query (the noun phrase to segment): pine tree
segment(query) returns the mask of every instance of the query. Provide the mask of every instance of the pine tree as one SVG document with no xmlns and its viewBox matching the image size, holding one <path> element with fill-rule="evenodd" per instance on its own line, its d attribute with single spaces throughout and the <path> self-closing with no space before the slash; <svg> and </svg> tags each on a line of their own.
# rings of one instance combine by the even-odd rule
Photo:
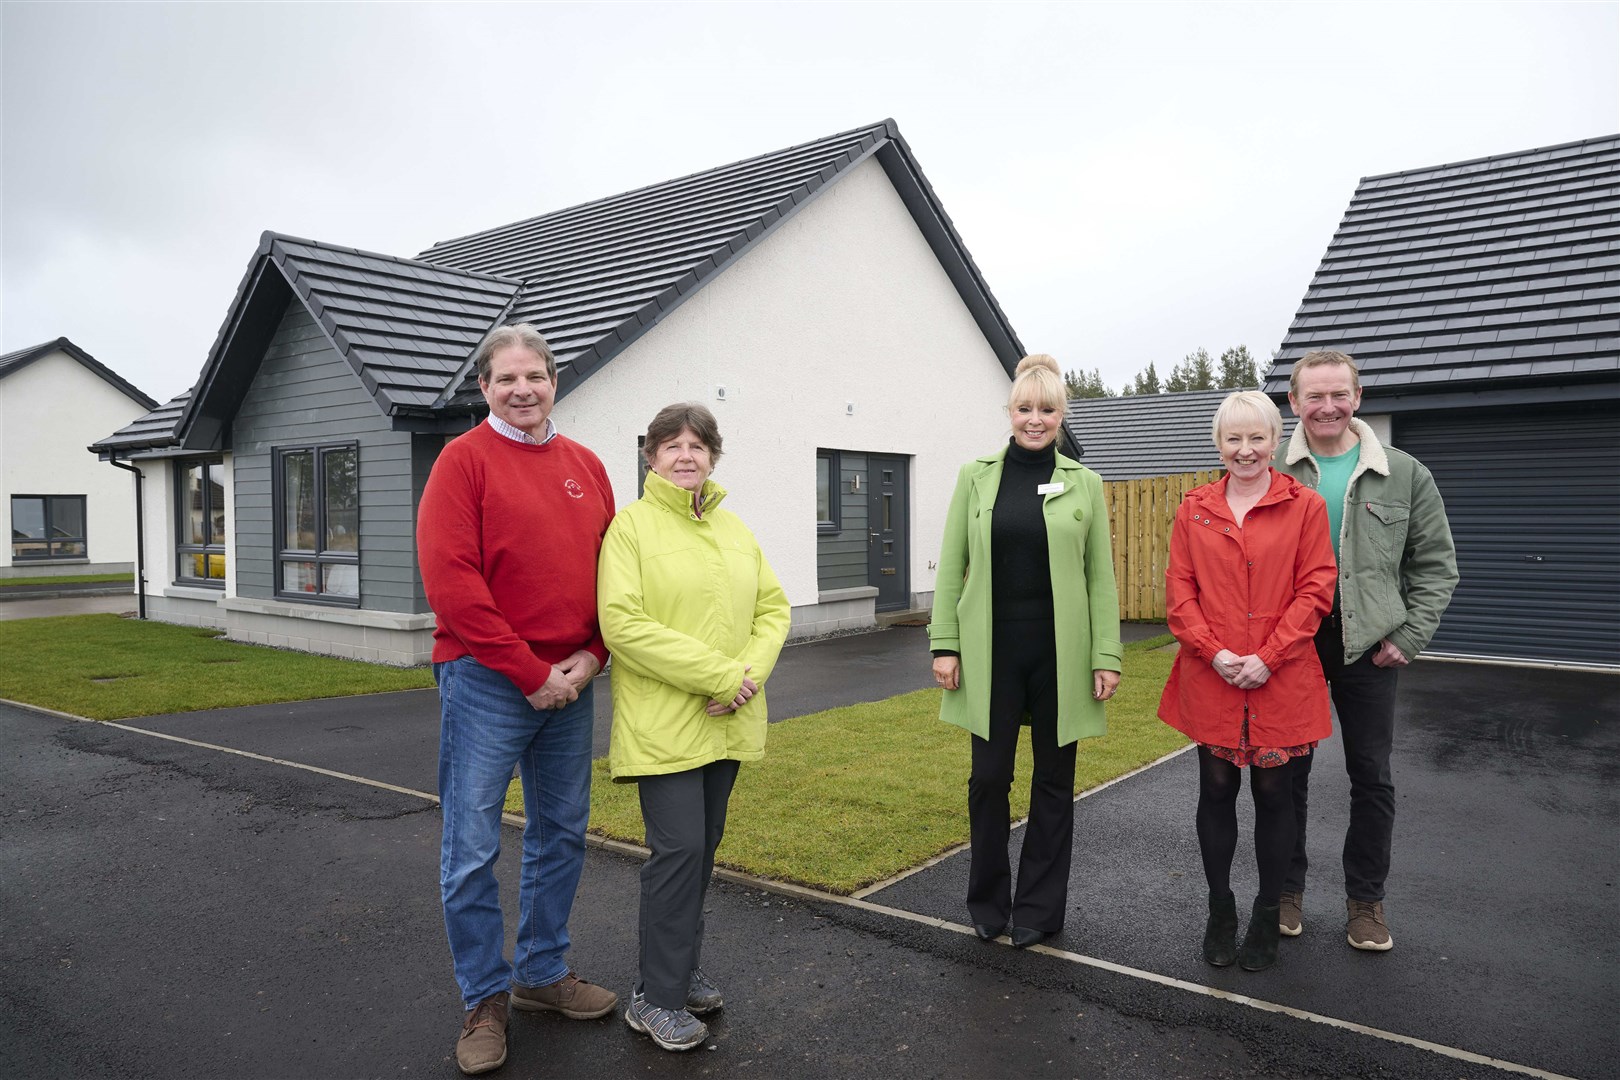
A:
<svg viewBox="0 0 1620 1080">
<path fill-rule="evenodd" d="M 1086 398 L 1100 398 L 1116 396 L 1104 383 L 1100 374 L 1100 369 L 1094 367 L 1090 372 L 1066 372 L 1064 378 L 1066 394 L 1069 399 Z"/>
<path fill-rule="evenodd" d="M 1128 385 L 1125 392 L 1132 395 L 1153 394 L 1161 393 L 1162 388 L 1155 364 L 1151 360 L 1147 368 L 1137 374 L 1133 382 Z"/>
<path fill-rule="evenodd" d="M 1260 382 L 1255 362 L 1245 346 L 1241 345 L 1225 350 L 1220 359 L 1220 375 L 1219 388 L 1228 389 L 1250 389 L 1257 388 Z"/>
</svg>

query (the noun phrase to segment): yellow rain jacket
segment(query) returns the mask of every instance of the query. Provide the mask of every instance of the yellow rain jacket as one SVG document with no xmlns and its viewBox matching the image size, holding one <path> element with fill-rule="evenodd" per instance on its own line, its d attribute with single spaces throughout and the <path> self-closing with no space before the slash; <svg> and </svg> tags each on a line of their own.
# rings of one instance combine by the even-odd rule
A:
<svg viewBox="0 0 1620 1080">
<path fill-rule="evenodd" d="M 613 714 L 609 762 L 614 781 L 692 770 L 719 759 L 756 760 L 763 757 L 767 722 L 765 687 L 790 626 L 787 598 L 752 534 L 736 515 L 718 507 L 726 492 L 711 480 L 704 483 L 701 519 L 694 515 L 691 493 L 649 472 L 642 498 L 617 513 L 604 538 L 598 569 L 598 606 L 602 635 L 612 655 L 611 681 Z M 739 693 L 745 673 L 761 690 L 740 710 L 713 718 L 705 710 L 710 700 L 729 702 Z"/>
</svg>

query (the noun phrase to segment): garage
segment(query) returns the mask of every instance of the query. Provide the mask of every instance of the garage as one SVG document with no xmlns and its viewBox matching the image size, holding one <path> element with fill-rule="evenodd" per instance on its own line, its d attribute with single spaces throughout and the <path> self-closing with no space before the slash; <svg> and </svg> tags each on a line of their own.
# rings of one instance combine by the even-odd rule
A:
<svg viewBox="0 0 1620 1080">
<path fill-rule="evenodd" d="M 1444 498 L 1458 553 L 1459 584 L 1428 653 L 1620 667 L 1620 428 L 1612 401 L 1534 409 L 1456 410 L 1394 417 L 1394 443 L 1429 467 Z"/>
</svg>

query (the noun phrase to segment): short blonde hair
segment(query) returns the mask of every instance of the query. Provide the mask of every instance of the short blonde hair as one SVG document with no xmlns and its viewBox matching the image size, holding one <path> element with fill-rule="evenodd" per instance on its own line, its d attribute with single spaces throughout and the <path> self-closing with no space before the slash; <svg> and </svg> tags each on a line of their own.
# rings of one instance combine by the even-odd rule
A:
<svg viewBox="0 0 1620 1080">
<path fill-rule="evenodd" d="M 1019 362 L 1009 394 L 1008 405 L 1009 409 L 1022 402 L 1031 402 L 1039 407 L 1061 409 L 1066 406 L 1067 396 L 1060 366 L 1053 356 L 1045 354 L 1033 354 L 1025 357 Z"/>
<path fill-rule="evenodd" d="M 1215 411 L 1211 429 L 1212 439 L 1218 448 L 1221 443 L 1222 430 L 1230 424 L 1242 419 L 1259 419 L 1267 424 L 1274 440 L 1280 444 L 1283 421 L 1277 405 L 1265 394 L 1257 390 L 1231 392 Z"/>
<path fill-rule="evenodd" d="M 1348 368 L 1351 376 L 1353 390 L 1357 392 L 1361 390 L 1358 365 L 1354 359 L 1346 353 L 1336 350 L 1322 349 L 1308 352 L 1293 364 L 1290 379 L 1290 393 L 1297 398 L 1299 391 L 1299 377 L 1302 370 L 1320 366 L 1333 365 L 1342 365 Z"/>
</svg>

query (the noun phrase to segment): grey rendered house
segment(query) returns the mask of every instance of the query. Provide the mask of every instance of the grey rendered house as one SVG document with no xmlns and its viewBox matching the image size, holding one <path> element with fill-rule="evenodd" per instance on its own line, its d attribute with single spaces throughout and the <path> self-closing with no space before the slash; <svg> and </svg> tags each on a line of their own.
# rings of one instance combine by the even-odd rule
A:
<svg viewBox="0 0 1620 1080">
<path fill-rule="evenodd" d="M 1361 416 L 1431 468 L 1446 504 L 1457 546 L 1461 582 L 1430 649 L 1433 655 L 1620 667 L 1620 281 L 1620 135 L 1365 178 L 1359 184 L 1263 385 L 1283 406 L 1293 362 L 1313 348 L 1339 348 L 1358 360 L 1364 392 Z"/>
<path fill-rule="evenodd" d="M 271 233 L 263 234 L 193 390 L 95 443 L 100 456 L 139 468 L 146 489 L 144 595 L 154 618 L 219 628 L 242 640 L 403 664 L 426 661 L 433 623 L 415 563 L 416 506 L 438 451 L 485 414 L 471 362 L 474 346 L 492 326 L 528 320 L 545 332 L 562 366 L 554 420 L 603 459 L 620 506 L 639 494 L 639 436 L 655 410 L 674 400 L 702 400 L 718 414 L 727 452 L 715 475 L 760 541 L 789 594 L 797 636 L 872 623 L 876 611 L 927 608 L 945 508 L 958 466 L 1005 437 L 1001 405 L 1022 347 L 895 124 L 887 121 L 435 245 L 409 259 Z M 954 424 L 894 423 L 896 389 L 945 383 L 972 406 Z"/>
</svg>

